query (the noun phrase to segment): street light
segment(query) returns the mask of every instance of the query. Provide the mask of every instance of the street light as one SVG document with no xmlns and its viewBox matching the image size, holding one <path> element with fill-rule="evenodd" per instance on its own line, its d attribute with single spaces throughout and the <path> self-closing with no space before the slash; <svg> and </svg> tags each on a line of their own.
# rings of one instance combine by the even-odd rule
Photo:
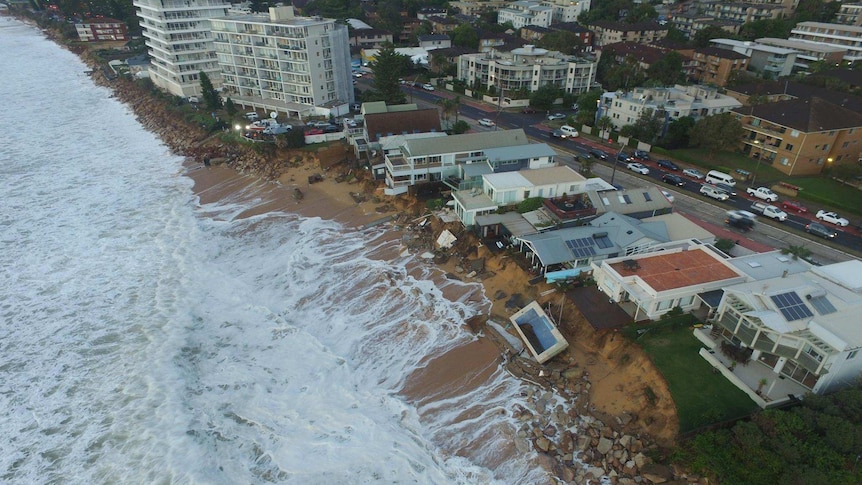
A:
<svg viewBox="0 0 862 485">
<path fill-rule="evenodd" d="M 761 141 L 755 139 L 753 142 L 757 151 L 756 155 L 757 159 L 757 163 L 755 168 L 754 173 L 750 182 L 750 186 L 754 187 L 757 176 L 759 172 L 759 168 L 763 157 L 763 151 L 761 147 L 760 148 Z"/>
</svg>

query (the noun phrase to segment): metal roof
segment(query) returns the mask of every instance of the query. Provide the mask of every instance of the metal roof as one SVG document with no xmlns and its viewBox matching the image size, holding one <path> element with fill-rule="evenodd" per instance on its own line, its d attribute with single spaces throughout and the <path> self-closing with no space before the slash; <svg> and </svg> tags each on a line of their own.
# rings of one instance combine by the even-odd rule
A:
<svg viewBox="0 0 862 485">
<path fill-rule="evenodd" d="M 525 145 L 530 144 L 523 129 L 515 129 L 476 133 L 472 133 L 450 136 L 444 142 L 437 140 L 411 140 L 405 146 L 406 150 L 410 157 L 454 153 L 478 151 L 484 151 L 489 149 Z"/>
</svg>

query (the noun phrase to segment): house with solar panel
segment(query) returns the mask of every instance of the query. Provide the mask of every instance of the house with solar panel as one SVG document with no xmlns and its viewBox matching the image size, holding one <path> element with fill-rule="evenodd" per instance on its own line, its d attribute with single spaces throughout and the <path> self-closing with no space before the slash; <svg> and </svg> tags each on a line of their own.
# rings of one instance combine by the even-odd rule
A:
<svg viewBox="0 0 862 485">
<path fill-rule="evenodd" d="M 700 353 L 731 381 L 746 392 L 762 407 L 774 406 L 796 398 L 801 398 L 808 392 L 822 394 L 853 383 L 862 375 L 862 319 L 862 261 L 853 260 L 796 272 L 784 271 L 778 276 L 725 287 L 710 330 L 702 329 L 695 333 L 708 347 Z M 722 349 L 735 348 L 734 354 L 748 360 L 747 365 L 733 365 Z"/>
<path fill-rule="evenodd" d="M 531 143 L 522 129 L 514 129 L 449 136 L 444 139 L 409 139 L 400 148 L 385 155 L 386 186 L 384 190 L 387 195 L 396 195 L 407 193 L 410 187 L 423 183 L 445 181 L 454 188 L 459 188 L 467 166 L 474 170 L 473 176 L 477 178 L 484 174 L 542 168 L 555 166 L 556 152 L 545 143 Z"/>
</svg>

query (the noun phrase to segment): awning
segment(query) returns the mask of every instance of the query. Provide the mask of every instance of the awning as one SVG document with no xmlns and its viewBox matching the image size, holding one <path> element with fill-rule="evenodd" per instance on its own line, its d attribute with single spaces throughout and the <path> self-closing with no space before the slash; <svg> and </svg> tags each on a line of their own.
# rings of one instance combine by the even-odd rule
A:
<svg viewBox="0 0 862 485">
<path fill-rule="evenodd" d="M 719 305 L 724 292 L 723 288 L 707 292 L 701 293 L 697 295 L 705 304 L 712 308 L 717 308 Z"/>
</svg>

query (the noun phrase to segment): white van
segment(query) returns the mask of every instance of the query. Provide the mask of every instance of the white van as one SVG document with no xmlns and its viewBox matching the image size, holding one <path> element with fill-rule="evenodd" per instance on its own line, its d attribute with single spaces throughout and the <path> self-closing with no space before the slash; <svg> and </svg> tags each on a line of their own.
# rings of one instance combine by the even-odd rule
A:
<svg viewBox="0 0 862 485">
<path fill-rule="evenodd" d="M 712 170 L 707 173 L 705 180 L 708 183 L 712 184 L 719 183 L 723 183 L 735 187 L 736 181 L 731 175 L 718 171 Z"/>
<path fill-rule="evenodd" d="M 573 127 L 568 125 L 564 125 L 560 127 L 560 131 L 567 137 L 577 137 L 579 136 L 579 132 Z"/>
<path fill-rule="evenodd" d="M 705 184 L 700 188 L 700 193 L 702 194 L 720 201 L 724 201 L 728 200 L 729 196 L 726 192 L 718 189 L 714 186 Z"/>
</svg>

